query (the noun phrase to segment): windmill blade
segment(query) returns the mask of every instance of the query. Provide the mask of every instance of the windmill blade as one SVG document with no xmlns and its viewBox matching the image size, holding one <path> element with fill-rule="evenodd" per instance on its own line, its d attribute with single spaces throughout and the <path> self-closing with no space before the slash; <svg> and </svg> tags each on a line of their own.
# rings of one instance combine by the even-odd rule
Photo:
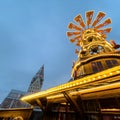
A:
<svg viewBox="0 0 120 120">
<path fill-rule="evenodd" d="M 103 12 L 99 12 L 96 17 L 92 25 L 92 27 L 96 26 L 96 23 L 97 25 L 100 21 L 105 15 L 105 13 Z"/>
<path fill-rule="evenodd" d="M 74 37 L 73 39 L 70 39 L 71 44 L 72 43 L 76 42 L 75 41 Z"/>
<path fill-rule="evenodd" d="M 108 33 L 113 29 L 111 28 L 105 28 L 107 29 L 95 30 L 98 32 L 104 34 Z"/>
<path fill-rule="evenodd" d="M 71 43 L 78 41 L 82 40 L 81 39 L 81 35 L 77 36 L 75 38 L 71 39 L 70 38 L 70 42 L 73 42 Z"/>
<path fill-rule="evenodd" d="M 86 12 L 86 23 L 88 27 L 90 24 L 91 24 L 94 12 L 95 11 L 90 11 Z"/>
<path fill-rule="evenodd" d="M 78 41 L 82 40 L 81 39 L 81 35 L 79 35 L 74 38 L 74 39 Z"/>
<path fill-rule="evenodd" d="M 75 52 L 77 55 L 79 52 L 79 51 L 76 47 Z"/>
<path fill-rule="evenodd" d="M 68 27 L 69 29 L 82 30 L 82 28 L 77 26 L 78 25 L 72 24 L 74 23 L 69 23 Z"/>
<path fill-rule="evenodd" d="M 105 26 L 109 24 L 111 24 L 111 19 L 109 18 L 107 19 L 102 23 L 95 27 L 95 29 L 98 29 Z"/>
<path fill-rule="evenodd" d="M 67 32 L 67 36 L 70 37 L 74 35 L 78 35 L 82 33 L 80 32 Z"/>
<path fill-rule="evenodd" d="M 74 20 L 80 24 L 84 29 L 86 25 L 85 24 L 83 20 L 81 15 L 79 15 L 75 17 Z"/>
<path fill-rule="evenodd" d="M 80 42 L 78 42 L 77 41 L 76 46 L 80 46 Z"/>
</svg>

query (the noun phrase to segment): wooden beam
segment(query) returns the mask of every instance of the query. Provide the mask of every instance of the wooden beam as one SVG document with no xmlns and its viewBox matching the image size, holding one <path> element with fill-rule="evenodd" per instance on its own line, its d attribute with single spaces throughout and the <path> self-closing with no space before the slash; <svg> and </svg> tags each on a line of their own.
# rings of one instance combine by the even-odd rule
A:
<svg viewBox="0 0 120 120">
<path fill-rule="evenodd" d="M 69 102 L 70 103 L 73 108 L 73 109 L 76 113 L 76 116 L 79 116 L 76 118 L 80 118 L 77 120 L 81 119 L 84 120 L 84 117 L 85 119 L 83 112 L 84 114 L 82 106 L 78 104 L 76 100 L 71 96 L 73 95 L 71 95 L 67 92 L 63 92 L 64 95 L 68 103 Z M 80 99 L 80 96 L 79 97 Z"/>
<path fill-rule="evenodd" d="M 36 99 L 36 101 L 39 106 L 43 111 L 44 109 L 44 108 L 40 100 L 38 99 Z"/>
</svg>

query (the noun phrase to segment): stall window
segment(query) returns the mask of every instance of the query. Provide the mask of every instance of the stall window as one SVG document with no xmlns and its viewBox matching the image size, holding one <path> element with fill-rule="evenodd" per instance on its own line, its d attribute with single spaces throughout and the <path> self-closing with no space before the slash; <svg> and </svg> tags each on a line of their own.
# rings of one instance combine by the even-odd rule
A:
<svg viewBox="0 0 120 120">
<path fill-rule="evenodd" d="M 113 66 L 111 60 L 106 60 L 106 63 L 108 67 L 109 68 Z"/>
<path fill-rule="evenodd" d="M 112 60 L 112 64 L 114 65 L 118 65 L 118 64 L 117 60 Z"/>
<path fill-rule="evenodd" d="M 99 61 L 97 62 L 93 62 L 91 63 L 92 65 L 93 72 L 95 73 L 103 70 L 103 67 L 101 62 Z"/>
<path fill-rule="evenodd" d="M 96 62 L 93 62 L 91 63 L 92 65 L 93 72 L 98 72 L 98 70 Z"/>
<path fill-rule="evenodd" d="M 101 71 L 102 69 L 103 71 L 103 67 L 101 62 L 97 62 L 98 69 Z"/>
<path fill-rule="evenodd" d="M 118 65 L 118 64 L 117 60 L 106 60 L 107 67 L 110 68 L 114 66 Z"/>
</svg>

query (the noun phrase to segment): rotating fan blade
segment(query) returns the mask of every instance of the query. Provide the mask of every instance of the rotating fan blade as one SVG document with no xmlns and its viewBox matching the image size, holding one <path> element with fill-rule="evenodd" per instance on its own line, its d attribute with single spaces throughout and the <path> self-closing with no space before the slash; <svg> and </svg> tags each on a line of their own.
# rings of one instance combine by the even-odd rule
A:
<svg viewBox="0 0 120 120">
<path fill-rule="evenodd" d="M 96 26 L 96 23 L 97 25 L 100 21 L 105 15 L 105 13 L 101 12 L 99 12 L 94 21 L 92 25 L 92 27 Z"/>
<path fill-rule="evenodd" d="M 77 55 L 79 52 L 79 51 L 76 47 L 75 52 Z"/>
<path fill-rule="evenodd" d="M 100 33 L 105 34 L 110 32 L 112 28 L 105 28 L 107 29 L 95 30 Z"/>
<path fill-rule="evenodd" d="M 81 28 L 76 25 L 72 23 L 71 22 L 68 26 L 69 29 L 82 30 L 82 28 Z"/>
<path fill-rule="evenodd" d="M 70 38 L 70 42 L 72 42 L 72 43 L 76 41 L 80 41 L 81 39 L 81 35 L 77 36 L 75 38 L 71 39 Z"/>
<path fill-rule="evenodd" d="M 78 42 L 77 41 L 76 46 L 80 46 L 80 42 Z"/>
<path fill-rule="evenodd" d="M 73 39 L 70 39 L 71 44 L 72 43 L 76 42 L 75 41 L 74 37 Z"/>
<path fill-rule="evenodd" d="M 95 29 L 98 29 L 105 26 L 112 23 L 111 22 L 110 18 L 109 17 L 108 19 L 107 19 L 102 23 L 95 27 Z"/>
<path fill-rule="evenodd" d="M 75 17 L 74 20 L 80 24 L 84 29 L 86 25 L 85 24 L 83 20 L 81 15 L 79 15 Z"/>
<path fill-rule="evenodd" d="M 81 35 L 79 35 L 74 38 L 74 39 L 78 41 L 82 40 L 81 39 Z"/>
<path fill-rule="evenodd" d="M 86 12 L 86 23 L 88 27 L 90 24 L 91 24 L 94 12 L 95 11 L 90 11 Z"/>
<path fill-rule="evenodd" d="M 74 35 L 78 35 L 82 33 L 80 32 L 67 32 L 67 36 L 69 37 Z"/>
</svg>

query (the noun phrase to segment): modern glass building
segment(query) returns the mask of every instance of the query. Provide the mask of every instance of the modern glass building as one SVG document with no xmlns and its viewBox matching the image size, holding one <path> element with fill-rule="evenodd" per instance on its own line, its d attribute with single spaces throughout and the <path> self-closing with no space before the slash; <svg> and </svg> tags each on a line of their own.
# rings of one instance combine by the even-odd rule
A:
<svg viewBox="0 0 120 120">
<path fill-rule="evenodd" d="M 1 105 L 1 108 L 19 108 L 30 107 L 30 105 L 21 101 L 20 98 L 24 96 L 24 95 L 27 93 L 19 90 L 11 90 L 9 94 L 7 96 L 3 101 Z"/>
</svg>

